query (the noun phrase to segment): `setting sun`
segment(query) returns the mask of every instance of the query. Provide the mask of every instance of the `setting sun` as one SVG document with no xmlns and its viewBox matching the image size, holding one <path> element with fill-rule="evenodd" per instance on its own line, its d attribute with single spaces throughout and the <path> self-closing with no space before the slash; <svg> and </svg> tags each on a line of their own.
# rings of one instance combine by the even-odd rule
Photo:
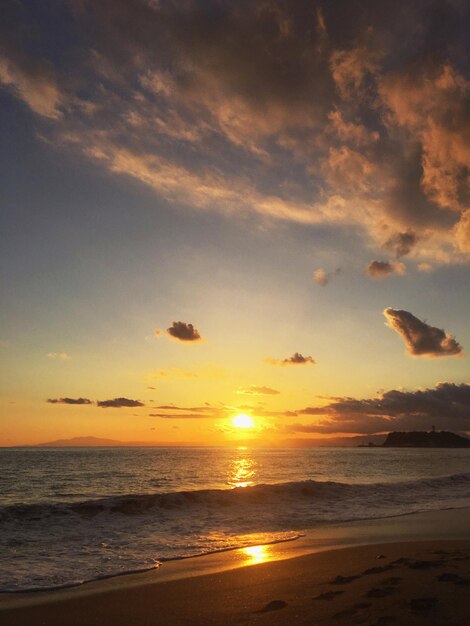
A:
<svg viewBox="0 0 470 626">
<path fill-rule="evenodd" d="M 253 420 L 249 415 L 243 414 L 239 414 L 232 419 L 232 424 L 237 428 L 252 428 L 256 425 L 255 424 Z"/>
</svg>

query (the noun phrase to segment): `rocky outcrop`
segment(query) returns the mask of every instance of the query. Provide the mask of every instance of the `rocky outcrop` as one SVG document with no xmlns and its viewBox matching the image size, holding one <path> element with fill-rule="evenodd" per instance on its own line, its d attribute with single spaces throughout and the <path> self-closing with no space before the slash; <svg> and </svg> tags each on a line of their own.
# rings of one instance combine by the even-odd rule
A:
<svg viewBox="0 0 470 626">
<path fill-rule="evenodd" d="M 448 431 L 442 431 L 438 432 L 434 431 L 429 432 L 412 431 L 408 432 L 393 432 L 389 433 L 383 445 L 385 447 L 408 447 L 431 448 L 470 448 L 470 439 Z"/>
</svg>

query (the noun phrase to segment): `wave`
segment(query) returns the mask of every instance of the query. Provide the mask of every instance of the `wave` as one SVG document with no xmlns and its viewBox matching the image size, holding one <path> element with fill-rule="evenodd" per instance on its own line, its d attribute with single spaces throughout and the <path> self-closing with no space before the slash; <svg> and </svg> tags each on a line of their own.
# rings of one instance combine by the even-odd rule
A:
<svg viewBox="0 0 470 626">
<path fill-rule="evenodd" d="M 416 501 L 423 499 L 422 505 L 426 504 L 424 496 L 431 495 L 441 498 L 450 498 L 470 495 L 470 472 L 455 475 L 411 481 L 390 483 L 347 483 L 309 480 L 293 482 L 266 484 L 228 489 L 211 489 L 136 495 L 130 494 L 72 503 L 52 503 L 0 506 L 0 523 L 15 519 L 25 522 L 58 516 L 76 515 L 82 518 L 88 519 L 100 514 L 134 516 L 159 511 L 188 511 L 192 509 L 204 507 L 212 510 L 226 510 L 231 507 L 238 507 L 279 506 L 283 502 L 290 505 L 312 503 L 323 503 L 340 498 L 347 500 L 364 496 L 371 506 L 375 495 L 377 507 L 387 504 L 402 505 L 413 502 L 413 496 L 417 497 Z M 389 500 L 395 497 L 395 502 Z"/>
<path fill-rule="evenodd" d="M 152 568 L 169 559 L 182 558 L 251 545 L 291 539 L 309 528 L 333 522 L 386 517 L 421 511 L 463 507 L 470 505 L 470 472 L 450 476 L 402 482 L 357 484 L 311 480 L 221 489 L 212 489 L 137 495 L 124 495 L 71 503 L 50 503 L 0 506 L 0 550 L 4 556 L 0 569 L 0 591 L 15 591 L 67 586 L 89 580 Z"/>
</svg>

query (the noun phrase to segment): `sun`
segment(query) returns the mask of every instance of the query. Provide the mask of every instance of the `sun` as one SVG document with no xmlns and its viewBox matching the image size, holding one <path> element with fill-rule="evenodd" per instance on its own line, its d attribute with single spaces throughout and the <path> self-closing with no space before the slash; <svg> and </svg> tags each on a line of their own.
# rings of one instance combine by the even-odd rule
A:
<svg viewBox="0 0 470 626">
<path fill-rule="evenodd" d="M 238 414 L 232 419 L 232 423 L 234 427 L 239 428 L 252 428 L 256 425 L 255 424 L 253 420 L 249 415 L 243 414 Z"/>
</svg>

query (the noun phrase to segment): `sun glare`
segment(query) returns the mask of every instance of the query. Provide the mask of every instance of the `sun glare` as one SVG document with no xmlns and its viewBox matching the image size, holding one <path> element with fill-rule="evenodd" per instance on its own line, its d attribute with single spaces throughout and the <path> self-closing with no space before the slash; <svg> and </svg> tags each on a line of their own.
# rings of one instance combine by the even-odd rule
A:
<svg viewBox="0 0 470 626">
<path fill-rule="evenodd" d="M 244 555 L 250 559 L 250 564 L 255 564 L 264 562 L 269 560 L 270 554 L 270 546 L 261 545 L 244 548 L 243 551 Z"/>
<path fill-rule="evenodd" d="M 248 415 L 244 414 L 240 414 L 235 416 L 232 420 L 232 424 L 237 428 L 253 428 L 255 425 L 253 419 Z"/>
</svg>

